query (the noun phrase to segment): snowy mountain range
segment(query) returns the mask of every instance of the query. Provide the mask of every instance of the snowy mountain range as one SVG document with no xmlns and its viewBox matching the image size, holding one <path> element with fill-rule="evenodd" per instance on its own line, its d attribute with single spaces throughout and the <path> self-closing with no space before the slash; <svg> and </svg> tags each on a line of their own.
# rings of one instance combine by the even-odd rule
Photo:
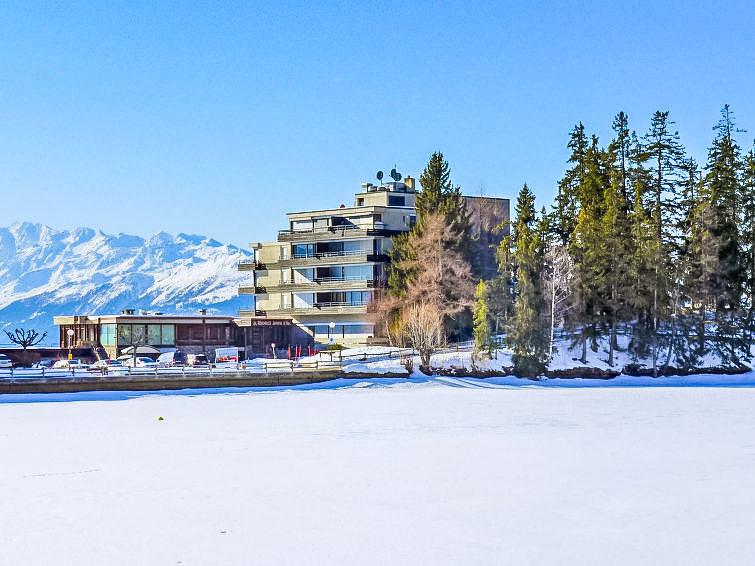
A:
<svg viewBox="0 0 755 566">
<path fill-rule="evenodd" d="M 251 253 L 231 245 L 225 245 L 204 236 L 180 234 L 174 237 L 161 231 L 147 239 L 127 234 L 109 235 L 93 228 L 80 228 L 70 231 L 58 231 L 44 225 L 24 222 L 0 229 L 0 329 L 20 326 L 48 331 L 55 340 L 53 316 L 64 314 L 86 314 L 93 315 L 116 314 L 125 308 L 143 309 L 171 314 L 196 314 L 199 308 L 208 308 L 208 314 L 235 315 L 242 304 L 250 301 L 237 296 L 238 285 L 249 282 L 249 274 L 237 272 L 238 261 L 251 257 Z"/>
</svg>

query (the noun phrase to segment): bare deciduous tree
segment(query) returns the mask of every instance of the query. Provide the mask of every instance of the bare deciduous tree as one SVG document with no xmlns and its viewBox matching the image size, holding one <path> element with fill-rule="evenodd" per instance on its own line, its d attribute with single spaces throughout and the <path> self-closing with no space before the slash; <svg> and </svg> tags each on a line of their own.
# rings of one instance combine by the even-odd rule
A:
<svg viewBox="0 0 755 566">
<path fill-rule="evenodd" d="M 418 303 L 404 309 L 401 320 L 401 328 L 408 341 L 420 356 L 420 368 L 429 372 L 431 355 L 445 344 L 445 336 L 441 314 L 433 303 Z"/>
<path fill-rule="evenodd" d="M 36 330 L 32 329 L 26 330 L 21 328 L 17 328 L 12 332 L 5 330 L 4 331 L 11 342 L 21 346 L 23 349 L 23 362 L 28 363 L 26 350 L 30 347 L 38 344 L 47 336 L 47 332 L 44 332 L 40 335 Z"/>
<path fill-rule="evenodd" d="M 19 328 L 20 329 L 15 329 L 13 333 L 6 330 L 4 331 L 11 342 L 21 346 L 25 350 L 29 347 L 39 344 L 47 335 L 47 331 L 40 335 L 36 330 L 32 329 L 27 330 Z"/>
<path fill-rule="evenodd" d="M 572 281 L 575 275 L 574 265 L 566 249 L 561 246 L 554 246 L 549 249 L 546 255 L 547 268 L 542 278 L 544 298 L 548 301 L 550 309 L 550 328 L 549 359 L 552 360 L 554 352 L 554 339 L 555 327 L 563 324 L 568 313 L 574 306 L 569 301 L 572 290 Z"/>
</svg>

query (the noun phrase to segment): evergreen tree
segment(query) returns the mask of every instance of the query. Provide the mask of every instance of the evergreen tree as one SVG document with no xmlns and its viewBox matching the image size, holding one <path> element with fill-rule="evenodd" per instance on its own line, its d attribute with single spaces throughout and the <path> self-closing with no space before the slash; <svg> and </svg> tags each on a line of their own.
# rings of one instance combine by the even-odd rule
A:
<svg viewBox="0 0 755 566">
<path fill-rule="evenodd" d="M 632 201 L 630 197 L 632 143 L 632 135 L 629 130 L 628 116 L 621 110 L 616 116 L 612 125 L 613 130 L 616 132 L 616 136 L 609 146 L 608 150 L 614 158 L 613 160 L 615 172 L 621 191 L 621 198 L 620 203 L 623 209 L 623 216 L 628 217 L 632 207 Z"/>
<path fill-rule="evenodd" d="M 631 284 L 629 268 L 633 251 L 631 247 L 631 230 L 626 210 L 623 181 L 624 173 L 619 168 L 613 168 L 610 183 L 605 187 L 603 210 L 600 229 L 602 236 L 599 249 L 601 254 L 599 261 L 603 275 L 600 289 L 603 299 L 610 329 L 608 365 L 614 366 L 614 353 L 618 346 L 617 338 L 618 324 L 627 317 L 627 297 Z"/>
<path fill-rule="evenodd" d="M 744 161 L 744 171 L 742 179 L 742 199 L 743 205 L 742 210 L 743 214 L 742 231 L 742 243 L 745 250 L 746 265 L 745 290 L 748 306 L 748 327 L 751 333 L 755 314 L 755 147 L 746 154 Z"/>
<path fill-rule="evenodd" d="M 716 279 L 717 312 L 733 309 L 739 306 L 745 276 L 744 265 L 739 237 L 741 195 L 740 174 L 742 166 L 739 147 L 733 136 L 736 131 L 733 113 L 726 104 L 721 112 L 722 118 L 713 129 L 718 133 L 708 153 L 706 182 L 716 220 L 716 235 L 719 241 L 719 267 Z"/>
<path fill-rule="evenodd" d="M 725 105 L 721 112 L 721 119 L 714 129 L 717 133 L 708 154 L 706 182 L 710 195 L 712 209 L 715 219 L 715 234 L 718 245 L 718 268 L 715 275 L 715 291 L 716 301 L 715 318 L 716 338 L 714 342 L 715 349 L 723 364 L 738 365 L 749 358 L 749 348 L 741 331 L 745 318 L 742 314 L 742 299 L 746 274 L 746 264 L 740 237 L 740 225 L 742 221 L 743 187 L 742 183 L 743 169 L 740 149 L 734 138 L 736 131 L 734 116 L 729 106 Z"/>
<path fill-rule="evenodd" d="M 491 351 L 491 337 L 489 311 L 486 299 L 486 284 L 481 279 L 476 288 L 474 297 L 475 301 L 473 309 L 474 335 L 475 345 L 474 349 L 475 353 L 486 352 L 490 357 Z"/>
<path fill-rule="evenodd" d="M 588 151 L 588 143 L 583 124 L 580 122 L 570 134 L 570 139 L 567 146 L 572 152 L 568 162 L 573 164 L 559 183 L 554 212 L 554 220 L 553 224 L 554 230 L 560 239 L 563 246 L 567 246 L 570 242 L 577 223 L 579 208 L 579 187 L 583 182 L 586 171 L 585 159 Z"/>
<path fill-rule="evenodd" d="M 459 186 L 454 187 L 450 181 L 451 170 L 448 163 L 440 152 L 434 152 L 431 157 L 419 180 L 422 190 L 415 196 L 415 206 L 418 218 L 417 229 L 421 230 L 424 218 L 431 214 L 445 214 L 446 223 L 456 237 L 456 249 L 462 253 L 471 264 L 471 225 L 466 203 Z"/>
<path fill-rule="evenodd" d="M 578 285 L 575 294 L 578 303 L 577 312 L 580 322 L 580 333 L 577 338 L 582 344 L 581 362 L 586 364 L 588 340 L 593 351 L 597 351 L 603 312 L 602 297 L 600 293 L 604 271 L 601 254 L 602 238 L 602 219 L 604 212 L 604 195 L 606 186 L 610 183 L 606 166 L 606 154 L 599 148 L 597 137 L 593 136 L 591 144 L 585 157 L 585 173 L 577 191 L 579 202 L 579 213 L 569 249 L 579 276 L 574 280 Z"/>
<path fill-rule="evenodd" d="M 410 237 L 419 237 L 425 228 L 428 218 L 439 214 L 443 216 L 452 236 L 443 243 L 449 248 L 460 252 L 468 262 L 472 253 L 471 238 L 471 225 L 464 198 L 459 187 L 453 187 L 450 181 L 450 168 L 442 153 L 434 152 L 419 179 L 423 190 L 415 195 L 415 205 L 418 221 L 409 233 L 403 233 L 394 237 L 392 249 L 387 252 L 390 259 L 388 278 L 389 293 L 396 298 L 402 298 L 408 285 L 417 275 L 417 267 L 422 261 L 413 250 L 410 241 Z"/>
<path fill-rule="evenodd" d="M 536 229 L 537 222 L 534 205 L 534 196 L 525 183 L 519 194 L 516 209 L 517 215 L 513 231 L 513 261 L 515 269 L 515 296 L 514 311 L 508 335 L 508 342 L 513 351 L 514 374 L 520 377 L 536 377 L 544 372 L 547 357 L 548 341 L 542 325 L 542 312 L 543 308 L 540 284 L 540 274 L 543 258 L 538 256 L 538 250 L 542 249 Z"/>
</svg>

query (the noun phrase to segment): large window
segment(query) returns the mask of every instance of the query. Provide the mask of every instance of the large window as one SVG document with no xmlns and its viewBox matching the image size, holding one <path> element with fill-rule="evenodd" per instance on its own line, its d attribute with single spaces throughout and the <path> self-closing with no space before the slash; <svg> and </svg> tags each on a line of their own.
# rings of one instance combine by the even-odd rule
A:
<svg viewBox="0 0 755 566">
<path fill-rule="evenodd" d="M 175 345 L 175 327 L 172 325 L 161 325 L 162 331 L 162 345 Z"/>
<path fill-rule="evenodd" d="M 355 325 L 344 325 L 344 334 L 372 334 L 374 329 L 373 325 L 362 325 L 359 324 Z"/>
<path fill-rule="evenodd" d="M 315 254 L 315 244 L 295 244 L 293 247 L 293 258 L 313 257 Z"/>
<path fill-rule="evenodd" d="M 100 342 L 102 346 L 116 346 L 116 324 L 102 324 L 101 327 Z"/>
<path fill-rule="evenodd" d="M 117 340 L 119 346 L 132 344 L 132 330 L 131 325 L 119 324 L 117 327 Z"/>
<path fill-rule="evenodd" d="M 150 345 L 157 345 L 162 344 L 161 329 L 161 325 L 155 324 L 151 324 L 147 326 L 147 340 Z"/>
</svg>

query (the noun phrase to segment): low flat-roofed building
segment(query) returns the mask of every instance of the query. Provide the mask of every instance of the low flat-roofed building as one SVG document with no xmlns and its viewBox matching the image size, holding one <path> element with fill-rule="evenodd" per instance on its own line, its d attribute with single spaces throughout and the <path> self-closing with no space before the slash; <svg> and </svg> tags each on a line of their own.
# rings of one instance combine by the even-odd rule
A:
<svg viewBox="0 0 755 566">
<path fill-rule="evenodd" d="M 215 348 L 234 346 L 239 347 L 244 358 L 269 352 L 274 343 L 277 350 L 285 350 L 289 347 L 306 346 L 311 342 L 306 334 L 298 330 L 289 319 L 276 319 L 266 318 L 261 324 L 249 319 L 243 321 L 231 316 L 199 315 L 195 316 L 150 314 L 137 314 L 133 311 L 125 311 L 121 314 L 96 316 L 87 315 L 55 316 L 53 321 L 59 328 L 60 349 L 90 347 L 97 358 L 114 358 L 119 356 L 125 348 L 134 345 L 150 345 L 162 351 L 180 350 L 190 353 L 203 353 L 211 355 Z"/>
</svg>

